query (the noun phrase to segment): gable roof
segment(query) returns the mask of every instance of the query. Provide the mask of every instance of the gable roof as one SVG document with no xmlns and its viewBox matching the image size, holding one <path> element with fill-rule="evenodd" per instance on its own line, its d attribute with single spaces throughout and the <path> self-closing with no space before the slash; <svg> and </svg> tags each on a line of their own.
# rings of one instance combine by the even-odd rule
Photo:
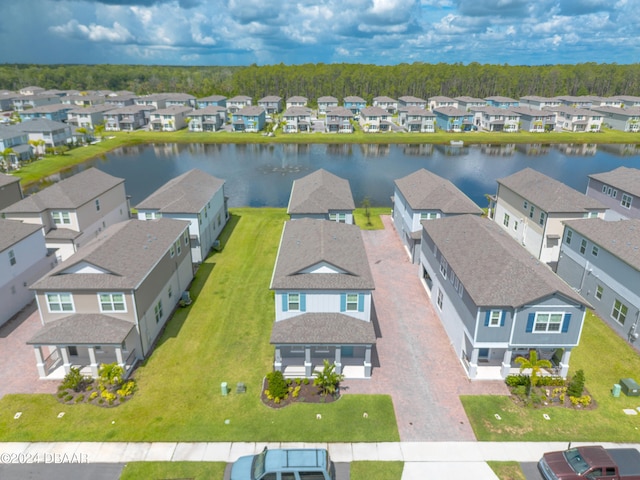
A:
<svg viewBox="0 0 640 480">
<path fill-rule="evenodd" d="M 90 168 L 62 180 L 3 209 L 2 212 L 9 213 L 39 213 L 49 209 L 75 209 L 89 202 L 120 184 L 124 183 L 124 179 L 112 176 L 95 168 Z"/>
<path fill-rule="evenodd" d="M 563 222 L 566 226 L 574 230 L 602 248 L 637 270 L 640 271 L 640 219 L 634 219 L 614 221 L 608 221 L 598 218 L 592 218 L 590 219 L 580 219 Z"/>
<path fill-rule="evenodd" d="M 497 180 L 498 184 L 506 187 L 548 213 L 563 213 L 572 212 L 583 213 L 589 210 L 604 210 L 608 209 L 602 203 L 575 190 L 560 182 L 528 167 L 507 177 Z"/>
<path fill-rule="evenodd" d="M 471 215 L 460 215 L 422 222 L 425 232 L 433 241 L 453 270 L 476 305 L 480 307 L 502 306 L 515 308 L 554 295 L 561 295 L 571 302 L 587 306 L 591 306 L 546 265 L 531 255 L 496 224 L 488 219 Z"/>
<path fill-rule="evenodd" d="M 136 208 L 140 210 L 156 210 L 162 213 L 198 213 L 224 185 L 224 180 L 219 179 L 199 169 L 192 169 L 181 175 L 170 180 L 138 204 Z"/>
<path fill-rule="evenodd" d="M 483 211 L 450 181 L 435 174 L 423 168 L 394 182 L 400 192 L 413 210 L 438 210 L 448 214 L 461 214 L 466 213 L 479 214 Z"/>
<path fill-rule="evenodd" d="M 4 219 L 0 218 L 0 252 L 1 252 L 10 248 L 14 245 L 41 229 L 43 227 L 38 224 L 30 224 L 15 220 Z"/>
<path fill-rule="evenodd" d="M 285 222 L 271 283 L 270 289 L 365 289 L 370 290 L 375 288 L 360 230 L 358 226 L 325 220 L 302 219 Z M 346 273 L 300 273 L 308 268 L 322 263 L 327 263 L 344 271 Z"/>
<path fill-rule="evenodd" d="M 290 214 L 327 214 L 331 210 L 354 210 L 355 206 L 349 182 L 323 169 L 320 169 L 312 173 L 293 182 L 287 213 Z"/>
<path fill-rule="evenodd" d="M 78 289 L 87 290 L 100 289 L 135 290 L 157 263 L 169 250 L 173 243 L 178 240 L 189 225 L 188 221 L 161 218 L 147 221 L 134 219 L 112 225 L 66 260 L 61 263 L 32 285 L 31 289 L 73 290 Z M 110 273 L 67 273 L 72 267 L 81 266 L 85 264 Z M 190 253 L 189 247 L 184 247 L 186 251 Z"/>
<path fill-rule="evenodd" d="M 589 175 L 589 177 L 636 196 L 640 197 L 640 169 L 622 166 L 610 171 Z"/>
</svg>

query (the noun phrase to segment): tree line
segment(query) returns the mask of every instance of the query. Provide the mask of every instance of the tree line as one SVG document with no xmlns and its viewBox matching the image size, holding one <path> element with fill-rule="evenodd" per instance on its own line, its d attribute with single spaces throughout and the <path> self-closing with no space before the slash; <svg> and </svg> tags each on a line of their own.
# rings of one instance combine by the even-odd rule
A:
<svg viewBox="0 0 640 480">
<path fill-rule="evenodd" d="M 370 103 L 375 96 L 383 95 L 396 98 L 407 94 L 425 99 L 438 95 L 451 97 L 464 96 L 483 98 L 495 95 L 517 98 L 527 95 L 551 96 L 566 95 L 595 95 L 602 96 L 625 95 L 640 96 L 640 64 L 625 65 L 588 63 L 532 66 L 518 66 L 471 63 L 439 64 L 417 63 L 386 66 L 362 64 L 318 64 L 295 65 L 206 66 L 198 67 L 128 65 L 48 65 L 6 64 L 0 65 L 0 89 L 16 91 L 23 87 L 35 85 L 46 89 L 105 90 L 128 90 L 138 94 L 166 92 L 186 92 L 199 98 L 218 93 L 228 97 L 240 94 L 249 96 L 256 100 L 268 95 L 276 95 L 285 98 L 295 95 L 305 96 L 313 103 L 319 96 L 333 96 L 339 99 L 351 95 L 361 96 Z"/>
</svg>

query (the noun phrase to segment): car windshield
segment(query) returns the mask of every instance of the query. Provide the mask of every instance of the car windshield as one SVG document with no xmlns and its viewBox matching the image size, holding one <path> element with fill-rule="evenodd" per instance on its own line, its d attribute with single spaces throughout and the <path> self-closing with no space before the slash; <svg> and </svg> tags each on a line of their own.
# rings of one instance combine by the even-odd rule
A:
<svg viewBox="0 0 640 480">
<path fill-rule="evenodd" d="M 262 452 L 254 457 L 252 468 L 252 478 L 255 480 L 259 479 L 262 474 L 264 473 L 265 469 L 265 460 L 267 451 L 266 447 Z"/>
<path fill-rule="evenodd" d="M 578 449 L 574 448 L 566 451 L 564 455 L 568 463 L 575 472 L 580 475 L 584 473 L 589 469 L 589 465 L 587 463 L 579 453 Z"/>
</svg>

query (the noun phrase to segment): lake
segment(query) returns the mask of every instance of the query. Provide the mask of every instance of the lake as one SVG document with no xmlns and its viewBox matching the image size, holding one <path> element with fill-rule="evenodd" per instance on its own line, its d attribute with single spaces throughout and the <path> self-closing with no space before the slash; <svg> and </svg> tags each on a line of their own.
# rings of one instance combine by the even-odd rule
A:
<svg viewBox="0 0 640 480">
<path fill-rule="evenodd" d="M 416 145 L 402 144 L 383 145 L 367 144 L 151 144 L 120 148 L 99 159 L 89 161 L 57 177 L 67 176 L 92 165 L 108 173 L 126 180 L 126 189 L 133 207 L 167 181 L 193 168 L 198 168 L 226 181 L 225 190 L 231 207 L 248 206 L 287 207 L 292 181 L 321 168 L 349 180 L 357 207 L 367 195 L 373 206 L 390 206 L 394 180 L 405 176 L 421 168 L 425 168 L 451 181 L 481 207 L 487 207 L 486 194 L 494 194 L 497 188 L 496 179 L 507 176 L 526 167 L 531 167 L 582 192 L 586 190 L 588 174 L 611 170 L 621 165 L 640 168 L 640 147 L 636 145 L 476 145 L 460 147 L 425 144 Z"/>
</svg>

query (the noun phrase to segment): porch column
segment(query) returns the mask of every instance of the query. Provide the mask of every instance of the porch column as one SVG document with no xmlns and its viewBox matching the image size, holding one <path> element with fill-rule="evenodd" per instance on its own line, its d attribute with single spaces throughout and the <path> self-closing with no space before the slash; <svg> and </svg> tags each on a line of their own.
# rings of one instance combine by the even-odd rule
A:
<svg viewBox="0 0 640 480">
<path fill-rule="evenodd" d="M 70 370 L 71 366 L 69 356 L 68 347 L 59 347 L 62 356 L 63 362 L 63 366 L 65 373 L 66 374 L 70 373 Z"/>
<path fill-rule="evenodd" d="M 339 374 L 343 373 L 342 372 L 341 355 L 341 346 L 336 346 L 335 349 L 335 357 L 334 361 L 335 367 L 335 372 Z"/>
<path fill-rule="evenodd" d="M 566 378 L 568 373 L 569 367 L 569 361 L 571 354 L 571 349 L 565 349 L 563 353 L 561 361 L 559 366 L 560 368 L 560 376 L 564 378 Z"/>
<path fill-rule="evenodd" d="M 34 346 L 34 350 L 36 358 L 36 364 L 39 376 L 41 379 L 46 378 L 47 374 L 45 370 L 44 360 L 41 346 Z"/>
<path fill-rule="evenodd" d="M 115 351 L 117 363 L 124 370 L 126 370 L 126 366 L 124 361 L 123 358 L 122 351 L 122 347 L 118 346 L 116 348 L 115 346 Z"/>
<path fill-rule="evenodd" d="M 371 345 L 367 345 L 365 348 L 364 370 L 364 374 L 365 378 L 367 378 L 371 377 L 372 368 L 371 359 L 371 349 L 372 349 Z"/>
<path fill-rule="evenodd" d="M 475 348 L 472 350 L 471 357 L 469 363 L 469 368 L 468 375 L 470 379 L 471 379 L 475 378 L 477 374 L 478 362 L 479 353 L 479 349 Z"/>
<path fill-rule="evenodd" d="M 501 373 L 502 378 L 505 378 L 509 375 L 511 366 L 511 360 L 513 351 L 511 349 L 507 349 L 504 353 L 502 364 Z"/>
<path fill-rule="evenodd" d="M 305 359 L 304 363 L 305 371 L 305 376 L 309 378 L 313 376 L 312 367 L 313 366 L 311 360 L 311 347 L 309 346 L 305 346 Z"/>
<path fill-rule="evenodd" d="M 90 359 L 91 364 L 90 362 L 91 373 L 94 378 L 98 378 L 98 365 L 96 359 L 94 346 L 91 347 L 88 347 L 88 351 Z"/>
<path fill-rule="evenodd" d="M 275 351 L 274 370 L 277 371 L 282 371 L 282 363 L 281 348 L 278 346 L 275 347 Z"/>
</svg>

